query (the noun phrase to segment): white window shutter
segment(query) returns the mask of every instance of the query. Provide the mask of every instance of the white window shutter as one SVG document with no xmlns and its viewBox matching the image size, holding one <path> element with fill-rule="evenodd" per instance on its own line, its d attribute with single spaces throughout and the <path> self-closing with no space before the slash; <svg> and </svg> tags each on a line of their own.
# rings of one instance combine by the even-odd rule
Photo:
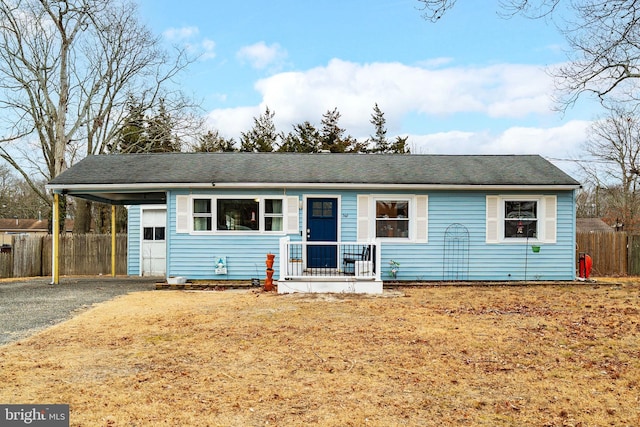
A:
<svg viewBox="0 0 640 427">
<path fill-rule="evenodd" d="M 427 242 L 428 238 L 428 196 L 424 195 L 415 197 L 416 207 L 416 232 L 415 236 L 417 242 Z"/>
<path fill-rule="evenodd" d="M 499 238 L 498 234 L 499 232 L 499 196 L 486 196 L 486 243 L 499 243 Z"/>
<path fill-rule="evenodd" d="M 543 241 L 546 243 L 556 243 L 557 227 L 557 200 L 556 196 L 543 196 L 544 205 L 543 232 Z"/>
<path fill-rule="evenodd" d="M 370 220 L 369 216 L 370 206 L 370 197 L 367 195 L 357 195 L 357 242 L 368 242 L 370 239 Z"/>
<path fill-rule="evenodd" d="M 299 198 L 296 196 L 287 196 L 286 199 L 286 234 L 299 234 Z"/>
<path fill-rule="evenodd" d="M 183 195 L 176 195 L 176 233 L 189 233 L 190 216 L 189 201 L 190 200 L 189 196 Z"/>
</svg>

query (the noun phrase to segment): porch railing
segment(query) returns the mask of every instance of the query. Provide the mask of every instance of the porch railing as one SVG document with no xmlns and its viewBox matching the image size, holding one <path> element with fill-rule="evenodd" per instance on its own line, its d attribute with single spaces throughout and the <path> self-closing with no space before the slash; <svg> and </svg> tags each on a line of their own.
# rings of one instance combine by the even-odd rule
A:
<svg viewBox="0 0 640 427">
<path fill-rule="evenodd" d="M 307 242 L 297 241 L 293 242 L 286 236 L 280 240 L 280 273 L 279 280 L 311 279 L 318 280 L 324 279 L 329 280 L 340 278 L 354 278 L 360 280 L 380 280 L 380 250 L 378 242 L 361 243 L 355 242 Z"/>
</svg>

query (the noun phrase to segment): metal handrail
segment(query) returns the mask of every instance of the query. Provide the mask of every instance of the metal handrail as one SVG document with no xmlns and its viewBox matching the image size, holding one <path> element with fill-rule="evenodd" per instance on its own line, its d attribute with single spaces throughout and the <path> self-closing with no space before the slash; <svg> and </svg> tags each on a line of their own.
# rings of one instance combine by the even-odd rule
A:
<svg viewBox="0 0 640 427">
<path fill-rule="evenodd" d="M 310 242 L 302 241 L 291 241 L 288 236 L 280 240 L 280 276 L 278 280 L 310 279 L 317 280 L 334 280 L 338 278 L 352 278 L 358 280 L 380 280 L 380 251 L 379 242 L 341 242 L 319 241 Z M 315 258 L 309 259 L 310 254 Z M 313 251 L 314 246 L 317 250 Z"/>
</svg>

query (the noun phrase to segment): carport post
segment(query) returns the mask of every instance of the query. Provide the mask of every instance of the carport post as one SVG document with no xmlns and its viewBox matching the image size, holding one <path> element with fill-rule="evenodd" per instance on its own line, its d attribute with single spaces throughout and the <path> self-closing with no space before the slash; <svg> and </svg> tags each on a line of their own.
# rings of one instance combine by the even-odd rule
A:
<svg viewBox="0 0 640 427">
<path fill-rule="evenodd" d="M 116 206 L 112 204 L 111 209 L 111 276 L 114 277 L 116 276 Z"/>
<path fill-rule="evenodd" d="M 56 285 L 59 284 L 59 229 L 60 231 L 59 222 L 59 194 L 54 192 L 53 197 L 52 222 L 52 269 L 52 285 Z"/>
</svg>

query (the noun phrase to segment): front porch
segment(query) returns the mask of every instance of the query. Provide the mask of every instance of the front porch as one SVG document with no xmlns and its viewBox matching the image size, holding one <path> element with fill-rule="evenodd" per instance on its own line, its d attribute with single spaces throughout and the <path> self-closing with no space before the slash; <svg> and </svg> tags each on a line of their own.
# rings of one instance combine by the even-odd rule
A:
<svg viewBox="0 0 640 427">
<path fill-rule="evenodd" d="M 380 270 L 380 251 L 378 242 L 363 243 L 351 242 L 293 242 L 287 237 L 280 240 L 280 268 L 277 283 L 278 293 L 368 293 L 375 294 L 382 293 L 383 287 Z"/>
</svg>

